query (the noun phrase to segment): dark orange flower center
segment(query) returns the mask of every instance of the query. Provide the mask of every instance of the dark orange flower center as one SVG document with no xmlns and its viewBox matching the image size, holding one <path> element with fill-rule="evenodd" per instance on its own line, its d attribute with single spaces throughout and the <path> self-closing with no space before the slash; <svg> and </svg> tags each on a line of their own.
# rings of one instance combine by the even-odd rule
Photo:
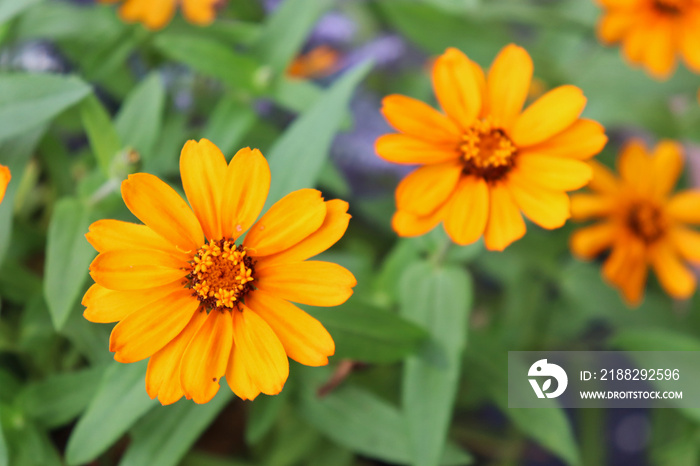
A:
<svg viewBox="0 0 700 466">
<path fill-rule="evenodd" d="M 217 308 L 222 309 L 226 308 L 231 309 L 236 308 L 247 293 L 253 289 L 254 274 L 253 259 L 247 255 L 244 246 L 236 246 L 233 240 L 222 239 L 217 241 L 210 241 L 197 251 L 192 262 L 192 270 L 188 276 L 193 293 L 202 303 L 207 310 Z"/>
<path fill-rule="evenodd" d="M 664 235 L 666 231 L 666 223 L 662 212 L 660 208 L 653 204 L 648 202 L 635 202 L 629 208 L 626 221 L 628 227 L 633 234 L 647 243 L 652 243 Z"/>
<path fill-rule="evenodd" d="M 653 6 L 656 11 L 661 14 L 675 16 L 681 14 L 683 10 L 686 5 L 686 0 L 653 0 Z"/>
<path fill-rule="evenodd" d="M 489 181 L 493 181 L 501 178 L 513 167 L 515 154 L 517 150 L 515 146 L 502 129 L 494 127 L 490 119 L 486 118 L 478 121 L 462 135 L 462 142 L 459 147 L 464 165 L 463 172 L 468 175 L 475 175 Z"/>
</svg>

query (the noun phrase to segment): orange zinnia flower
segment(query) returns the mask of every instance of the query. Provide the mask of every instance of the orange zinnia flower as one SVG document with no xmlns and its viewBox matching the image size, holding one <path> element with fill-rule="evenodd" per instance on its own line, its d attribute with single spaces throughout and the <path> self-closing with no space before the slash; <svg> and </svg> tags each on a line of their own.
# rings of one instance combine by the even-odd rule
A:
<svg viewBox="0 0 700 466">
<path fill-rule="evenodd" d="M 131 22 L 140 22 L 150 29 L 155 30 L 160 29 L 167 25 L 174 15 L 177 4 L 181 4 L 184 16 L 190 22 L 197 25 L 208 25 L 214 20 L 217 6 L 222 1 L 218 0 L 125 0 L 123 5 L 120 9 L 120 15 L 124 21 Z M 102 3 L 116 3 L 122 0 L 98 0 Z"/>
<path fill-rule="evenodd" d="M 8 185 L 11 179 L 11 174 L 9 168 L 0 164 L 0 204 L 4 198 L 6 191 Z"/>
<path fill-rule="evenodd" d="M 570 216 L 568 192 L 584 186 L 591 178 L 591 169 L 584 161 L 600 151 L 607 141 L 602 125 L 579 117 L 587 101 L 579 88 L 569 85 L 558 87 L 548 92 L 522 112 L 522 108 L 529 92 L 533 69 L 531 58 L 525 50 L 510 44 L 499 53 L 486 78 L 481 68 L 457 49 L 451 48 L 436 60 L 432 72 L 433 84 L 437 98 L 446 115 L 417 100 L 399 95 L 390 95 L 384 99 L 382 111 L 389 123 L 401 133 L 381 136 L 376 143 L 376 151 L 382 158 L 395 163 L 424 165 L 407 176 L 399 185 L 396 192 L 397 211 L 393 218 L 393 228 L 401 236 L 417 236 L 429 231 L 442 221 L 448 234 L 457 244 L 470 244 L 484 235 L 486 248 L 501 251 L 512 242 L 522 237 L 526 229 L 521 212 L 538 225 L 549 229 L 561 227 Z"/>
<path fill-rule="evenodd" d="M 342 237 L 349 223 L 348 204 L 340 200 L 324 201 L 319 190 L 304 189 L 293 192 L 274 204 L 256 223 L 269 191 L 270 173 L 267 162 L 258 150 L 241 149 L 228 165 L 219 149 L 205 138 L 198 143 L 191 140 L 184 146 L 179 163 L 185 192 L 192 210 L 171 187 L 156 177 L 145 173 L 131 175 L 122 184 L 122 195 L 127 206 L 145 226 L 114 220 L 100 220 L 91 225 L 87 239 L 100 253 L 89 268 L 95 283 L 84 296 L 85 317 L 92 322 L 119 322 L 111 332 L 110 347 L 117 361 L 128 363 L 150 358 L 145 387 L 152 398 L 158 397 L 162 404 L 171 404 L 183 396 L 205 404 L 217 393 L 221 377 L 225 374 L 229 387 L 242 399 L 253 399 L 260 393 L 279 394 L 288 376 L 288 356 L 304 365 L 323 366 L 334 352 L 334 341 L 321 324 L 289 301 L 323 307 L 338 305 L 348 300 L 357 281 L 350 272 L 337 264 L 305 260 L 329 248 Z M 244 242 L 235 244 L 248 229 Z"/>
<path fill-rule="evenodd" d="M 598 24 L 598 37 L 607 44 L 622 42 L 622 50 L 627 60 L 633 64 L 644 66 L 650 74 L 658 79 L 667 78 L 675 68 L 677 55 L 682 56 L 689 68 L 696 72 L 700 72 L 700 0 L 598 0 L 605 11 Z"/>
<path fill-rule="evenodd" d="M 593 193 L 572 195 L 572 217 L 577 220 L 601 218 L 601 222 L 577 231 L 572 235 L 570 244 L 574 255 L 589 260 L 608 248 L 613 248 L 602 269 L 603 277 L 620 290 L 629 305 L 637 305 L 641 300 L 646 280 L 648 264 L 652 266 L 663 288 L 674 298 L 687 298 L 694 292 L 696 279 L 683 261 L 700 261 L 700 233 L 685 224 L 700 224 L 700 190 L 689 190 L 672 195 L 672 190 L 683 168 L 682 147 L 673 141 L 662 141 L 650 155 L 641 141 L 633 141 L 623 149 L 618 160 L 619 179 L 601 164 L 594 163 L 594 177 L 590 184 Z"/>
<path fill-rule="evenodd" d="M 339 52 L 329 46 L 323 45 L 315 48 L 305 54 L 297 56 L 290 65 L 287 70 L 288 75 L 295 78 L 309 78 L 313 79 L 325 77 L 333 73 L 337 66 L 340 58 Z"/>
</svg>

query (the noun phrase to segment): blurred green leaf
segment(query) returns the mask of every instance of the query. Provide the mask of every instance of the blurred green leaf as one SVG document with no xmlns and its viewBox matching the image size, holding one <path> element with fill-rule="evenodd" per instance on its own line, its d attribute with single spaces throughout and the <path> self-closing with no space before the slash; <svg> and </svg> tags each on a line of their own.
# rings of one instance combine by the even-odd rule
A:
<svg viewBox="0 0 700 466">
<path fill-rule="evenodd" d="M 628 351 L 651 351 L 656 352 L 679 351 L 700 351 L 700 339 L 689 335 L 664 329 L 623 329 L 614 335 L 609 342 L 610 346 Z"/>
<path fill-rule="evenodd" d="M 214 109 L 206 127 L 203 132 L 202 137 L 210 140 L 219 147 L 226 156 L 232 157 L 239 148 L 240 142 L 256 121 L 257 116 L 251 107 L 235 100 L 229 97 L 221 99 Z"/>
<path fill-rule="evenodd" d="M 148 466 L 155 465 L 164 466 L 177 465 L 183 457 L 223 408 L 233 397 L 232 392 L 227 387 L 223 387 L 214 399 L 205 405 L 198 405 L 188 400 L 182 400 L 174 405 L 159 407 L 148 414 L 133 428 L 131 437 L 132 441 L 119 464 L 125 466 Z"/>
<path fill-rule="evenodd" d="M 291 78 L 283 77 L 274 82 L 271 91 L 272 97 L 276 104 L 292 112 L 298 113 L 302 113 L 309 109 L 319 99 L 323 92 L 317 85 L 310 81 Z"/>
<path fill-rule="evenodd" d="M 63 464 L 57 451 L 47 433 L 38 427 L 26 417 L 16 405 L 4 405 L 0 406 L 0 413 L 5 439 L 10 455 L 8 464 L 21 466 L 26 465 L 59 466 Z"/>
<path fill-rule="evenodd" d="M 273 426 L 289 397 L 290 391 L 289 387 L 285 387 L 285 390 L 274 396 L 270 396 L 258 397 L 253 404 L 251 403 L 248 420 L 245 433 L 246 441 L 250 444 L 254 444 L 261 440 L 270 430 Z"/>
<path fill-rule="evenodd" d="M 153 148 L 162 128 L 166 94 L 162 79 L 157 72 L 153 72 L 143 80 L 136 87 L 126 98 L 120 110 L 115 119 L 116 130 L 124 144 L 135 149 L 145 158 L 151 155 Z"/>
<path fill-rule="evenodd" d="M 314 186 L 325 161 L 332 141 L 337 132 L 351 97 L 356 87 L 368 73 L 371 67 L 371 62 L 366 62 L 354 68 L 333 84 L 313 106 L 296 120 L 275 143 L 268 156 L 272 177 L 271 188 L 268 196 L 265 210 L 275 202 L 294 190 Z"/>
<path fill-rule="evenodd" d="M 266 21 L 260 35 L 260 41 L 256 45 L 255 50 L 262 60 L 261 61 L 270 67 L 275 76 L 282 75 L 291 61 L 300 50 L 304 42 L 308 37 L 311 30 L 322 14 L 334 4 L 336 0 L 317 0 L 313 2 L 306 0 L 284 0 Z"/>
<path fill-rule="evenodd" d="M 90 87 L 77 77 L 68 77 L 46 74 L 36 74 L 14 73 L 0 75 L 0 89 L 4 89 L 0 97 L 0 141 L 21 134 L 51 120 L 60 113 L 81 100 L 90 93 Z"/>
<path fill-rule="evenodd" d="M 119 34 L 126 26 L 114 13 L 113 8 L 88 8 L 74 3 L 46 1 L 40 7 L 31 9 L 18 20 L 16 35 L 19 40 L 36 39 L 46 39 L 64 41 L 75 41 L 86 45 L 95 46 L 96 40 L 100 42 L 107 41 Z"/>
<path fill-rule="evenodd" d="M 43 426 L 50 428 L 54 428 L 64 425 L 79 415 L 85 409 L 97 390 L 99 382 L 104 372 L 104 366 L 99 366 L 70 373 L 60 373 L 49 377 L 45 380 L 28 385 L 23 394 L 23 402 L 27 414 Z"/>
<path fill-rule="evenodd" d="M 336 352 L 335 357 L 339 359 L 346 358 L 367 362 L 386 363 L 397 361 L 417 350 L 427 336 L 424 329 L 404 319 L 397 314 L 375 307 L 350 301 L 339 308 L 307 308 L 310 314 L 317 318 L 333 336 L 336 343 Z"/>
<path fill-rule="evenodd" d="M 33 6 L 43 1 L 44 0 L 25 0 L 21 1 L 13 0 L 0 0 L 0 23 L 3 23 L 9 20 Z"/>
<path fill-rule="evenodd" d="M 460 268 L 435 266 L 426 262 L 417 262 L 406 269 L 402 277 L 400 298 L 402 315 L 409 320 L 429 330 L 430 338 L 418 354 L 407 359 L 402 380 L 402 405 L 406 416 L 410 444 L 413 449 L 412 464 L 419 466 L 437 466 L 443 453 L 452 416 L 454 403 L 460 379 L 461 355 L 466 343 L 467 324 L 471 308 L 472 292 L 471 278 Z"/>
<path fill-rule="evenodd" d="M 151 400 L 145 390 L 145 374 L 147 362 L 142 361 L 137 363 L 125 364 L 114 362 L 105 373 L 96 394 L 91 400 L 86 412 L 78 421 L 68 441 L 66 452 L 66 460 L 69 465 L 78 465 L 87 463 L 93 460 L 121 437 L 140 418 L 156 404 L 156 400 Z"/>
<path fill-rule="evenodd" d="M 249 56 L 235 52 L 227 46 L 215 40 L 198 35 L 188 34 L 175 34 L 166 32 L 158 35 L 154 41 L 155 46 L 164 54 L 174 60 L 185 64 L 197 71 L 209 76 L 217 78 L 233 89 L 252 92 L 262 87 L 266 83 L 258 81 L 262 79 L 257 74 L 260 65 Z"/>
<path fill-rule="evenodd" d="M 81 119 L 86 131 L 90 145 L 96 157 L 101 170 L 105 176 L 109 176 L 110 166 L 113 159 L 122 148 L 123 145 L 115 127 L 112 122 L 109 114 L 103 106 L 96 96 L 92 95 L 83 100 L 80 108 L 81 112 Z"/>
<path fill-rule="evenodd" d="M 88 275 L 88 267 L 96 253 L 84 236 L 90 225 L 90 213 L 84 203 L 74 198 L 64 198 L 56 204 L 49 226 L 47 242 L 47 255 L 45 269 L 44 294 L 56 329 L 61 329 L 67 320 L 78 299 Z"/>
</svg>

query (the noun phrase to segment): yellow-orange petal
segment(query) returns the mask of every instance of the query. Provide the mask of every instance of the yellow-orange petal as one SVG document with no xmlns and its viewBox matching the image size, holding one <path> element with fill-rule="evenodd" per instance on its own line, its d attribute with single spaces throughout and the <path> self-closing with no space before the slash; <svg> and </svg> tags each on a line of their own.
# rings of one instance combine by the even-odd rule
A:
<svg viewBox="0 0 700 466">
<path fill-rule="evenodd" d="M 671 198 L 667 205 L 666 211 L 668 215 L 678 222 L 694 224 L 700 224 L 700 190 L 687 190 L 678 193 Z"/>
<path fill-rule="evenodd" d="M 390 162 L 401 164 L 435 164 L 457 159 L 461 156 L 456 144 L 438 144 L 426 141 L 402 134 L 387 134 L 378 138 L 375 143 L 375 150 L 380 157 Z"/>
<path fill-rule="evenodd" d="M 110 290 L 96 283 L 91 286 L 85 294 L 82 300 L 82 305 L 86 307 L 83 315 L 89 321 L 97 323 L 110 323 L 122 320 L 130 314 L 153 304 L 165 298 L 174 292 L 182 289 L 182 285 L 179 280 L 160 286 L 140 290 L 120 291 Z"/>
<path fill-rule="evenodd" d="M 577 194 L 571 196 L 571 215 L 572 219 L 580 221 L 606 216 L 612 213 L 618 203 L 615 197 L 596 194 L 583 193 Z"/>
<path fill-rule="evenodd" d="M 180 381 L 186 397 L 199 404 L 207 403 L 215 396 L 219 389 L 220 378 L 225 374 L 233 342 L 233 324 L 232 313 L 238 313 L 237 309 L 221 311 L 215 309 L 211 311 L 202 325 L 192 338 L 183 355 L 180 370 Z"/>
<path fill-rule="evenodd" d="M 115 360 L 126 363 L 135 362 L 147 358 L 162 348 L 169 342 L 178 335 L 191 319 L 199 306 L 198 300 L 193 297 L 190 289 L 180 289 L 155 302 L 148 306 L 131 313 L 113 328 L 110 338 L 110 351 L 115 352 Z"/>
<path fill-rule="evenodd" d="M 654 175 L 650 169 L 651 159 L 648 155 L 643 141 L 636 139 L 626 144 L 622 149 L 617 161 L 617 167 L 621 177 L 626 183 L 637 188 L 640 192 L 647 193 L 651 191 L 651 187 L 655 184 Z"/>
<path fill-rule="evenodd" d="M 216 7 L 219 3 L 219 0 L 182 0 L 182 8 L 185 18 L 191 23 L 202 26 L 210 24 L 214 21 L 216 12 Z"/>
<path fill-rule="evenodd" d="M 176 3 L 172 0 L 150 0 L 146 2 L 139 0 L 126 0 L 120 10 L 120 14 L 123 19 L 128 22 L 140 22 L 153 31 L 163 28 L 174 16 Z"/>
<path fill-rule="evenodd" d="M 482 178 L 471 176 L 465 176 L 460 180 L 456 189 L 448 202 L 448 206 L 445 215 L 444 227 L 450 238 L 456 243 L 462 245 L 470 244 L 478 240 L 484 232 L 487 223 L 489 211 L 489 190 L 485 182 Z"/>
<path fill-rule="evenodd" d="M 653 248 L 651 255 L 651 262 L 658 279 L 665 291 L 671 296 L 678 299 L 685 299 L 690 297 L 695 290 L 696 284 L 696 278 L 690 269 L 683 263 L 678 255 L 668 243 L 661 241 Z"/>
<path fill-rule="evenodd" d="M 152 250 L 122 250 L 118 251 L 109 251 L 98 255 L 90 265 L 90 275 L 97 283 L 109 289 L 116 290 L 129 290 L 142 289 L 164 285 L 185 277 L 188 272 L 184 269 L 189 265 L 185 262 L 175 258 L 171 255 L 160 251 Z"/>
<path fill-rule="evenodd" d="M 268 195 L 271 177 L 269 166 L 266 160 L 260 151 L 256 149 L 244 148 L 237 152 L 226 169 L 225 184 L 221 206 L 222 226 L 224 237 L 231 238 L 237 238 L 250 228 L 260 214 Z"/>
<path fill-rule="evenodd" d="M 435 60 L 432 72 L 433 87 L 438 101 L 447 115 L 464 130 L 469 128 L 480 113 L 482 101 L 478 80 L 473 71 L 473 65 L 466 55 L 456 48 L 449 48 Z"/>
<path fill-rule="evenodd" d="M 299 303 L 317 306 L 335 306 L 344 303 L 353 293 L 352 288 L 358 283 L 352 273 L 343 267 L 334 263 L 319 261 L 307 261 L 291 264 L 283 264 L 264 268 L 255 272 L 257 278 L 255 285 L 258 289 L 269 292 L 280 298 Z"/>
<path fill-rule="evenodd" d="M 155 249 L 172 255 L 179 259 L 186 261 L 191 259 L 191 255 L 178 250 L 171 244 L 147 226 L 117 220 L 107 219 L 103 219 L 95 222 L 90 225 L 89 231 L 85 236 L 89 243 L 100 253 L 110 251 L 136 249 Z"/>
<path fill-rule="evenodd" d="M 196 251 L 203 243 L 203 231 L 195 215 L 186 203 L 172 188 L 155 176 L 144 173 L 130 174 L 127 180 L 123 181 L 121 189 L 125 203 L 131 212 L 154 231 L 180 250 L 185 251 Z"/>
<path fill-rule="evenodd" d="M 586 105 L 586 99 L 578 87 L 570 85 L 564 85 L 549 91 L 532 104 L 518 117 L 509 133 L 511 138 L 518 147 L 527 147 L 543 142 L 563 131 L 575 123 Z"/>
<path fill-rule="evenodd" d="M 429 165 L 418 168 L 403 179 L 399 184 L 395 193 L 397 209 L 420 216 L 429 215 L 442 205 L 454 191 L 463 169 L 463 165 L 455 160 L 441 164 Z"/>
<path fill-rule="evenodd" d="M 430 231 L 441 222 L 445 218 L 449 202 L 446 202 L 434 212 L 426 216 L 419 216 L 407 212 L 397 211 L 392 218 L 392 227 L 397 234 L 402 237 L 413 237 L 422 235 Z"/>
<path fill-rule="evenodd" d="M 690 69 L 696 73 L 700 73 L 700 48 L 698 45 L 700 42 L 700 15 L 696 15 L 695 22 L 689 21 L 681 28 L 679 41 L 680 51 L 687 66 Z"/>
<path fill-rule="evenodd" d="M 614 193 L 619 189 L 620 183 L 616 176 L 612 172 L 612 171 L 602 164 L 594 160 L 588 163 L 592 170 L 593 175 L 588 185 L 588 188 L 602 194 L 610 194 Z"/>
<path fill-rule="evenodd" d="M 569 242 L 572 253 L 576 256 L 583 259 L 590 259 L 594 258 L 606 249 L 612 246 L 620 229 L 613 222 L 603 222 L 583 228 L 577 230 L 572 234 Z"/>
<path fill-rule="evenodd" d="M 598 36 L 602 41 L 609 44 L 621 40 L 639 18 L 635 11 L 610 11 L 602 16 L 598 24 L 597 30 Z"/>
<path fill-rule="evenodd" d="M 262 318 L 243 304 L 241 312 L 234 312 L 234 336 L 236 351 L 240 351 L 243 364 L 252 381 L 261 392 L 270 395 L 278 394 L 282 389 L 289 373 L 289 365 L 287 356 L 281 342 L 270 327 Z"/>
<path fill-rule="evenodd" d="M 511 243 L 519 239 L 525 234 L 526 228 L 525 223 L 506 185 L 500 181 L 489 186 L 490 196 L 489 217 L 484 236 L 486 249 L 493 250 L 502 251 Z"/>
<path fill-rule="evenodd" d="M 533 72 L 533 65 L 532 60 L 526 50 L 511 43 L 503 48 L 494 61 L 489 71 L 487 85 L 489 112 L 498 126 L 509 129 L 520 113 L 529 91 Z"/>
<path fill-rule="evenodd" d="M 527 180 L 527 182 L 552 190 L 569 191 L 578 189 L 584 186 L 591 180 L 593 173 L 590 165 L 580 160 L 557 157 L 550 157 L 531 154 L 523 154 L 516 160 L 516 166 L 511 173 Z"/>
<path fill-rule="evenodd" d="M 524 154 L 530 153 L 544 156 L 563 157 L 567 157 L 582 160 L 588 159 L 599 153 L 603 148 L 607 142 L 608 138 L 605 134 L 603 126 L 593 120 L 585 119 L 579 119 L 572 125 L 560 133 L 539 144 L 529 147 L 521 152 Z"/>
<path fill-rule="evenodd" d="M 660 80 L 665 80 L 671 75 L 675 68 L 676 64 L 676 35 L 674 29 L 677 27 L 674 22 L 661 19 L 653 22 L 648 26 L 646 31 L 647 39 L 646 47 L 644 53 L 644 59 L 646 67 L 652 76 Z"/>
<path fill-rule="evenodd" d="M 654 149 L 650 163 L 650 168 L 653 175 L 652 190 L 657 196 L 664 197 L 672 191 L 683 169 L 683 149 L 681 145 L 671 140 L 662 140 Z"/>
<path fill-rule="evenodd" d="M 236 396 L 243 400 L 253 400 L 261 393 L 253 381 L 244 364 L 245 354 L 237 348 L 234 340 L 226 371 L 226 380 L 230 388 Z"/>
<path fill-rule="evenodd" d="M 188 140 L 181 151 L 180 162 L 180 171 L 184 190 L 188 200 L 203 230 L 205 237 L 212 240 L 217 240 L 223 237 L 220 216 L 220 205 L 223 194 L 227 163 L 224 156 L 217 146 L 207 139 L 202 139 L 198 142 L 193 140 Z"/>
<path fill-rule="evenodd" d="M 516 204 L 526 217 L 536 224 L 547 229 L 553 229 L 562 227 L 570 216 L 570 208 L 569 197 L 565 192 L 543 188 L 535 184 L 530 183 L 529 180 L 519 176 L 517 172 L 513 172 L 506 184 Z"/>
<path fill-rule="evenodd" d="M 382 100 L 382 113 L 392 127 L 401 132 L 416 138 L 441 144 L 458 144 L 461 137 L 461 130 L 451 119 L 424 103 L 414 98 L 396 94 L 391 94 Z"/>
<path fill-rule="evenodd" d="M 670 229 L 669 236 L 674 248 L 676 249 L 685 260 L 693 262 L 700 262 L 700 232 L 680 225 L 676 225 Z"/>
<path fill-rule="evenodd" d="M 146 389 L 151 399 L 158 398 L 162 405 L 168 405 L 174 403 L 184 396 L 184 392 L 180 378 L 180 369 L 184 351 L 207 317 L 207 313 L 202 310 L 194 313 L 192 318 L 181 332 L 164 347 L 151 356 L 148 365 L 146 376 Z"/>
<path fill-rule="evenodd" d="M 331 336 L 320 322 L 293 304 L 261 290 L 256 290 L 246 297 L 247 306 L 265 320 L 280 340 L 287 355 L 299 363 L 309 366 L 322 366 L 328 364 L 328 357 L 333 355 L 335 351 L 335 345 Z"/>
<path fill-rule="evenodd" d="M 249 256 L 265 256 L 282 251 L 296 244 L 316 231 L 322 224 L 326 215 L 326 205 L 319 190 L 312 189 L 301 189 L 287 195 L 273 205 L 251 228 L 244 241 L 244 247 L 249 248 Z"/>
<path fill-rule="evenodd" d="M 0 165 L 0 204 L 4 198 L 6 191 L 8 185 L 11 179 L 11 173 L 8 167 Z"/>
<path fill-rule="evenodd" d="M 614 245 L 612 252 L 603 265 L 602 272 L 605 279 L 610 283 L 619 288 L 626 302 L 630 305 L 634 306 L 638 305 L 642 298 L 647 276 L 647 265 L 645 257 L 645 249 L 643 244 L 635 238 L 617 235 L 615 246 Z"/>
<path fill-rule="evenodd" d="M 327 212 L 321 227 L 300 242 L 281 252 L 272 255 L 261 257 L 256 264 L 256 270 L 273 265 L 303 261 L 320 253 L 326 250 L 341 239 L 347 229 L 351 216 L 347 213 L 349 206 L 347 202 L 337 199 L 326 202 L 326 208 Z"/>
</svg>

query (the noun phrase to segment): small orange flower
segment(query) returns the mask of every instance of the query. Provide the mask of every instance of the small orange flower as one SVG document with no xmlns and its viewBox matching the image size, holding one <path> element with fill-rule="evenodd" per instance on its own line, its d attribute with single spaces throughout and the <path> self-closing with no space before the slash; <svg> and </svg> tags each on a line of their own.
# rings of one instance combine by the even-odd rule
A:
<svg viewBox="0 0 700 466">
<path fill-rule="evenodd" d="M 83 298 L 86 319 L 100 323 L 119 322 L 111 332 L 110 347 L 117 361 L 128 363 L 150 358 L 145 385 L 150 398 L 158 397 L 162 404 L 172 404 L 183 396 L 205 404 L 218 392 L 220 379 L 225 375 L 229 387 L 242 399 L 254 399 L 259 393 L 274 394 L 281 392 L 289 371 L 287 356 L 307 366 L 325 365 L 335 349 L 333 339 L 320 323 L 289 301 L 317 306 L 336 306 L 348 300 L 357 281 L 347 269 L 333 263 L 305 260 L 329 248 L 342 237 L 349 223 L 348 204 L 340 200 L 324 201 L 319 190 L 304 189 L 293 192 L 274 204 L 256 223 L 270 188 L 270 170 L 259 150 L 241 149 L 227 166 L 223 153 L 207 139 L 189 142 L 184 146 L 179 163 L 185 193 L 192 208 L 171 188 L 155 176 L 143 173 L 131 175 L 122 184 L 122 195 L 129 210 L 146 225 L 103 219 L 92 224 L 86 238 L 100 253 L 89 268 L 95 282 Z"/>
<path fill-rule="evenodd" d="M 181 4 L 184 16 L 191 23 L 202 26 L 210 24 L 214 20 L 217 7 L 221 0 L 124 0 L 124 4 L 120 9 L 120 15 L 125 22 L 140 22 L 150 29 L 155 30 L 165 27 L 170 21 L 174 15 L 177 5 Z M 102 3 L 116 3 L 122 0 L 98 0 Z"/>
<path fill-rule="evenodd" d="M 598 23 L 598 36 L 605 43 L 621 42 L 623 55 L 633 64 L 644 66 L 651 75 L 658 79 L 668 78 L 675 68 L 677 55 L 681 56 L 689 68 L 696 72 L 700 72 L 700 0 L 598 0 L 605 12 Z"/>
<path fill-rule="evenodd" d="M 381 136 L 376 143 L 376 151 L 382 158 L 395 163 L 424 165 L 407 176 L 399 185 L 396 192 L 397 211 L 392 222 L 394 230 L 401 236 L 422 235 L 442 221 L 448 234 L 457 244 L 468 244 L 477 241 L 483 233 L 487 249 L 501 250 L 524 235 L 526 228 L 521 212 L 538 225 L 550 229 L 561 227 L 570 216 L 568 191 L 580 188 L 591 179 L 591 169 L 585 161 L 599 152 L 608 140 L 601 125 L 591 120 L 578 118 L 587 102 L 580 89 L 566 84 L 547 92 L 522 112 L 522 108 L 529 92 L 533 69 L 531 58 L 525 50 L 510 44 L 499 53 L 486 77 L 481 68 L 456 49 L 450 48 L 435 61 L 432 73 L 433 84 L 437 98 L 446 115 L 417 100 L 399 95 L 390 95 L 383 100 L 382 112 L 391 125 L 401 133 Z"/>
<path fill-rule="evenodd" d="M 8 185 L 11 179 L 11 174 L 9 168 L 0 164 L 0 204 L 4 198 L 6 191 Z"/>
<path fill-rule="evenodd" d="M 325 77 L 333 73 L 336 68 L 340 58 L 339 52 L 332 48 L 324 45 L 315 48 L 305 54 L 296 57 L 287 69 L 287 73 L 290 77 L 299 78 L 309 78 L 313 79 Z"/>
<path fill-rule="evenodd" d="M 618 160 L 619 179 L 603 165 L 594 163 L 594 177 L 590 184 L 593 193 L 572 195 L 572 218 L 579 220 L 601 218 L 601 222 L 578 230 L 572 235 L 570 243 L 573 253 L 582 259 L 592 259 L 608 248 L 613 249 L 601 270 L 605 279 L 620 290 L 626 301 L 632 306 L 641 302 L 649 264 L 654 269 L 663 288 L 674 298 L 688 298 L 695 290 L 696 278 L 683 261 L 700 262 L 700 233 L 686 225 L 700 223 L 700 190 L 689 190 L 673 195 L 672 191 L 683 168 L 682 146 L 672 141 L 663 141 L 649 154 L 641 141 L 633 141 L 623 149 Z"/>
</svg>

